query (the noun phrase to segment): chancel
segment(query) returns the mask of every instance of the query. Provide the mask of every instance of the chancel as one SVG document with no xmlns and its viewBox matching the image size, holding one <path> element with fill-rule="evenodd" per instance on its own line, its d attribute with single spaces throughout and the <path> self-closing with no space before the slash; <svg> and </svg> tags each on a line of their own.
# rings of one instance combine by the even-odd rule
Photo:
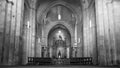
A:
<svg viewBox="0 0 120 68">
<path fill-rule="evenodd" d="M 47 66 L 44 68 L 48 68 L 50 66 L 59 66 L 57 67 L 63 66 L 62 68 L 65 66 L 69 67 L 76 66 L 79 68 L 82 66 L 89 66 L 94 67 L 94 66 L 98 67 L 100 66 L 119 67 L 120 65 L 120 0 L 0 0 L 0 68 L 4 68 L 7 66 L 16 66 L 16 65 L 25 67 L 28 66 L 28 67 L 32 65 L 36 67 Z"/>
</svg>

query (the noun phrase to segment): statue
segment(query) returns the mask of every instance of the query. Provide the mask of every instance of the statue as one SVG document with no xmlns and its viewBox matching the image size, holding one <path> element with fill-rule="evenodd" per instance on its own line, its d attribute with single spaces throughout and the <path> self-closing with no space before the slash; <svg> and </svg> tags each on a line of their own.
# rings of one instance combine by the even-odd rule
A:
<svg viewBox="0 0 120 68">
<path fill-rule="evenodd" d="M 60 36 L 59 34 L 59 39 L 62 40 L 61 34 Z"/>
</svg>

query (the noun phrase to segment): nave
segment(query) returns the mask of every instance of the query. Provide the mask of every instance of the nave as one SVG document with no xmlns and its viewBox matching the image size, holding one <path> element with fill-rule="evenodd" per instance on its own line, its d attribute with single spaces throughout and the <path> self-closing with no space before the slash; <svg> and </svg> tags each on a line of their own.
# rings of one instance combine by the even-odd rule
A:
<svg viewBox="0 0 120 68">
<path fill-rule="evenodd" d="M 102 68 L 104 68 L 104 66 L 110 66 L 120 65 L 120 0 L 0 0 L 0 64 L 0 68 L 30 68 L 83 68 L 95 68 L 93 67 L 101 68 L 101 66 L 103 66 Z M 8 65 L 6 66 L 1 66 L 2 65 Z M 25 66 L 20 66 L 23 65 Z"/>
</svg>

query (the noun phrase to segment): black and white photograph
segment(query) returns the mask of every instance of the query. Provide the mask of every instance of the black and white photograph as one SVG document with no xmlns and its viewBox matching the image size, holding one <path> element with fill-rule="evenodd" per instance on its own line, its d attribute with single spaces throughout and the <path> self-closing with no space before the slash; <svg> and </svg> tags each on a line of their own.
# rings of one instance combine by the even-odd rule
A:
<svg viewBox="0 0 120 68">
<path fill-rule="evenodd" d="M 0 0 L 0 68 L 120 68 L 120 0 Z"/>
</svg>

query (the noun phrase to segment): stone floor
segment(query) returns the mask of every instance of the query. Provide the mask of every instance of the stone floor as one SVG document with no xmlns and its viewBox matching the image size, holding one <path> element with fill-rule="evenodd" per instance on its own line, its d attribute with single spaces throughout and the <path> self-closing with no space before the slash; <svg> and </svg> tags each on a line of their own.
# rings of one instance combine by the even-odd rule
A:
<svg viewBox="0 0 120 68">
<path fill-rule="evenodd" d="M 0 66 L 0 68 L 120 68 L 120 67 L 116 66 L 76 66 L 68 65 L 64 66 L 60 65 L 62 66 L 58 65 L 49 65 L 45 66 L 46 65 L 42 66 Z"/>
</svg>

